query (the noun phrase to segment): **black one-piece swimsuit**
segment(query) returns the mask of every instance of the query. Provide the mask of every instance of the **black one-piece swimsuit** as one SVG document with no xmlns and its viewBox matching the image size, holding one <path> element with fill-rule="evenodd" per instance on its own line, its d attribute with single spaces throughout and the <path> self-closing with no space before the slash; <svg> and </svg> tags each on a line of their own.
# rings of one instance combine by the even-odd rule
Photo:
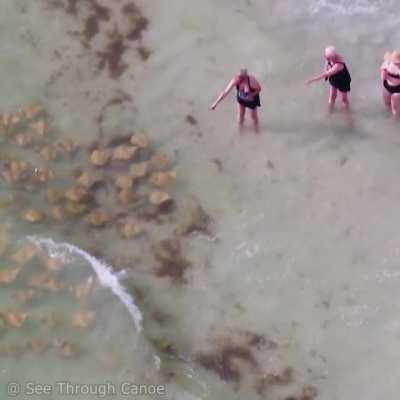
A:
<svg viewBox="0 0 400 400">
<path fill-rule="evenodd" d="M 330 84 L 341 92 L 349 92 L 351 89 L 350 82 L 351 84 L 351 77 L 345 63 L 338 63 L 343 65 L 345 67 L 344 68 L 335 74 L 326 79 L 327 81 L 328 79 Z M 328 63 L 329 67 L 333 67 L 334 64 Z"/>
<path fill-rule="evenodd" d="M 240 89 L 239 85 L 240 84 L 236 85 L 237 93 L 237 102 L 247 108 L 254 109 L 261 106 L 259 94 L 254 95 L 250 100 L 247 96 L 248 96 L 245 92 Z M 255 90 L 251 88 L 250 82 L 250 78 L 248 77 L 247 76 L 248 82 L 248 86 L 251 92 L 255 92 Z"/>
</svg>

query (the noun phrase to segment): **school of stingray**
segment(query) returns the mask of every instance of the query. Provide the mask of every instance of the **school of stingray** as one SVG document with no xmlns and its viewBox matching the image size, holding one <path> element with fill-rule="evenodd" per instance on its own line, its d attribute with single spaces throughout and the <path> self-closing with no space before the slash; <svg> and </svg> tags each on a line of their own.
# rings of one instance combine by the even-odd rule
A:
<svg viewBox="0 0 400 400">
<path fill-rule="evenodd" d="M 146 135 L 141 133 L 115 138 L 107 143 L 95 142 L 85 147 L 68 139 L 57 141 L 44 108 L 38 105 L 29 105 L 15 112 L 2 114 L 0 120 L 0 133 L 3 141 L 12 146 L 18 146 L 25 153 L 36 156 L 37 165 L 2 153 L 1 179 L 3 184 L 15 190 L 7 199 L 2 200 L 1 207 L 17 207 L 21 209 L 20 218 L 28 224 L 62 223 L 69 219 L 74 221 L 75 229 L 98 229 L 114 225 L 121 238 L 131 240 L 144 234 L 140 220 L 171 212 L 173 208 L 173 198 L 168 192 L 176 182 L 176 172 L 168 169 L 170 162 L 167 155 L 153 150 Z M 0 246 L 0 255 L 9 261 L 9 265 L 3 265 L 0 270 L 0 286 L 9 286 L 20 281 L 26 283 L 13 292 L 14 309 L 0 310 L 1 329 L 23 329 L 33 316 L 23 309 L 43 292 L 56 293 L 63 290 L 82 302 L 88 297 L 99 283 L 92 276 L 70 287 L 58 277 L 65 265 L 61 259 L 51 257 L 29 243 L 12 252 L 15 233 L 13 224 L 9 222 L 2 226 Z M 73 357 L 79 355 L 79 346 L 61 337 L 54 337 L 53 343 L 47 343 L 39 338 L 33 338 L 20 345 L 3 343 L 0 347 L 0 356 L 16 356 L 28 351 L 41 352 L 52 346 L 61 357 Z M 75 329 L 87 329 L 97 322 L 95 312 L 84 308 L 84 302 L 82 308 L 69 316 L 54 313 L 40 318 L 39 323 L 54 326 L 68 322 Z M 30 196 L 34 193 L 38 195 L 39 207 L 34 207 L 25 203 L 21 192 L 29 192 Z M 63 163 L 73 168 L 67 174 L 59 173 L 56 167 Z M 83 164 L 77 166 L 73 161 L 79 152 L 86 153 Z M 111 196 L 109 189 L 106 196 L 102 192 L 106 186 L 113 188 Z"/>
<path fill-rule="evenodd" d="M 138 244 L 138 250 L 145 254 L 150 249 L 156 266 L 152 272 L 159 279 L 170 279 L 172 285 L 185 283 L 187 270 L 191 263 L 182 252 L 180 239 L 195 232 L 210 236 L 212 219 L 196 201 L 185 207 L 172 194 L 178 177 L 168 156 L 152 145 L 144 133 L 135 133 L 104 139 L 100 138 L 90 143 L 77 143 L 69 139 L 58 139 L 50 118 L 41 105 L 29 105 L 15 112 L 1 114 L 0 131 L 5 151 L 1 156 L 1 182 L 7 189 L 8 197 L 1 199 L 0 207 L 4 209 L 13 208 L 23 224 L 24 231 L 40 232 L 40 227 L 68 225 L 71 234 L 78 236 L 83 232 L 115 232 L 127 245 L 144 239 L 150 247 Z M 2 340 L 0 347 L 0 357 L 19 357 L 28 353 L 40 355 L 50 351 L 62 359 L 77 359 L 86 353 L 83 344 L 69 338 L 69 329 L 85 332 L 96 326 L 96 318 L 100 318 L 91 306 L 90 298 L 101 285 L 97 277 L 91 275 L 72 281 L 62 274 L 69 261 L 56 257 L 30 243 L 16 246 L 16 224 L 12 221 L 5 221 L 0 230 L 0 256 L 7 261 L 0 266 L 0 288 L 9 290 L 12 307 L 0 307 L 0 336 L 10 330 L 28 330 L 20 341 L 9 342 Z M 244 331 L 227 333 L 226 337 L 217 338 L 210 349 L 192 354 L 192 361 L 213 373 L 223 381 L 231 383 L 237 390 L 247 373 L 252 379 L 251 385 L 261 396 L 272 387 L 292 385 L 295 381 L 292 368 L 285 366 L 277 370 L 266 370 L 262 365 L 268 365 L 266 357 L 279 349 L 277 344 L 261 335 Z M 44 314 L 35 312 L 35 303 L 43 296 L 68 296 L 74 304 L 72 312 L 68 313 L 56 308 Z M 147 332 L 146 336 L 161 356 L 174 360 L 187 360 L 173 344 L 158 339 Z M 102 365 L 107 369 L 117 369 L 119 357 L 115 352 L 106 352 L 100 356 Z M 157 241 L 146 231 L 159 228 L 166 224 L 171 232 L 166 239 Z M 318 395 L 314 387 L 305 385 L 295 399 L 310 400 Z M 160 310 L 154 310 L 148 316 L 161 325 L 169 318 Z M 27 334 L 32 324 L 47 330 L 45 336 Z M 175 377 L 173 363 L 163 371 L 166 382 Z M 181 217 L 176 214 L 178 209 L 184 207 Z M 118 261 L 111 261 L 115 268 Z M 89 249 L 93 253 L 100 249 Z M 127 260 L 122 256 L 121 264 Z"/>
</svg>

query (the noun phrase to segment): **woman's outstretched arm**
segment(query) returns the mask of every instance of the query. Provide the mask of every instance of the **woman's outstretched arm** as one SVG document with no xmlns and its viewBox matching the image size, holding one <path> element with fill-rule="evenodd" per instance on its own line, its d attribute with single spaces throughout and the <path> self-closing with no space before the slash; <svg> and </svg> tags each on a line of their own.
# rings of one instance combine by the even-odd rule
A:
<svg viewBox="0 0 400 400">
<path fill-rule="evenodd" d="M 337 63 L 335 65 L 326 71 L 312 78 L 306 80 L 305 83 L 308 84 L 331 76 L 342 70 L 344 68 L 343 64 Z"/>
<path fill-rule="evenodd" d="M 213 110 L 215 109 L 219 102 L 223 100 L 237 84 L 237 77 L 234 77 L 229 83 L 225 89 L 224 90 L 218 97 L 212 105 L 211 108 Z"/>
</svg>

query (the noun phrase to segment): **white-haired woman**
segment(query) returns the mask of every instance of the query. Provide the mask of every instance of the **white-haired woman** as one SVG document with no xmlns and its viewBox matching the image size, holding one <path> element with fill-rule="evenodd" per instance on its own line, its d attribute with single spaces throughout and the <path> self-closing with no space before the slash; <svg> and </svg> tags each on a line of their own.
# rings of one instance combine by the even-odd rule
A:
<svg viewBox="0 0 400 400">
<path fill-rule="evenodd" d="M 387 57 L 381 67 L 381 78 L 383 82 L 383 97 L 385 105 L 391 109 L 392 115 L 397 119 L 400 115 L 400 50 L 395 50 Z"/>
<path fill-rule="evenodd" d="M 324 72 L 310 79 L 306 80 L 306 85 L 316 81 L 324 79 L 329 81 L 330 85 L 330 91 L 328 103 L 331 110 L 332 110 L 335 104 L 338 90 L 341 95 L 343 105 L 348 111 L 349 107 L 348 91 L 349 93 L 351 89 L 350 82 L 351 84 L 351 77 L 346 65 L 339 53 L 337 52 L 336 48 L 332 46 L 328 46 L 325 50 L 325 68 Z"/>
<path fill-rule="evenodd" d="M 238 106 L 237 119 L 240 130 L 244 121 L 246 107 L 250 109 L 255 131 L 258 132 L 259 124 L 258 120 L 257 107 L 261 106 L 259 94 L 261 90 L 261 86 L 254 76 L 248 74 L 247 69 L 243 68 L 233 77 L 225 89 L 221 93 L 211 107 L 213 111 L 221 100 L 222 101 L 230 92 L 236 86 L 237 94 L 237 100 Z"/>
</svg>

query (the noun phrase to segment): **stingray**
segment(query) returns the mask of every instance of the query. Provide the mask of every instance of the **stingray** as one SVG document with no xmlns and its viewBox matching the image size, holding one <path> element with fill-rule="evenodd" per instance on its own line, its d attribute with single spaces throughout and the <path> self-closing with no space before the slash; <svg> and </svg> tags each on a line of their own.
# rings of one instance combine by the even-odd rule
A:
<svg viewBox="0 0 400 400">
<path fill-rule="evenodd" d="M 139 148 L 135 146 L 131 146 L 121 145 L 122 146 L 117 146 L 113 151 L 112 159 L 116 161 L 128 161 L 132 159 L 135 155 L 138 149 Z"/>
<path fill-rule="evenodd" d="M 47 166 L 39 166 L 41 167 L 34 168 L 33 171 L 33 175 L 32 177 L 34 182 L 41 183 L 46 183 L 50 180 L 55 178 L 55 174 L 54 170 L 53 170 Z"/>
<path fill-rule="evenodd" d="M 66 339 L 62 338 L 56 338 L 54 341 L 54 345 L 56 348 L 59 355 L 65 358 L 70 358 L 78 356 L 80 352 L 77 346 L 67 341 Z"/>
<path fill-rule="evenodd" d="M 63 315 L 61 313 L 52 311 L 49 315 L 47 315 L 45 316 L 40 319 L 40 321 L 46 323 L 49 327 L 54 328 L 63 325 L 65 320 Z"/>
<path fill-rule="evenodd" d="M 133 219 L 127 219 L 127 220 L 119 222 L 118 225 L 118 230 L 120 234 L 122 237 L 127 239 L 140 235 L 143 231 L 142 227 Z"/>
<path fill-rule="evenodd" d="M 176 183 L 176 172 L 174 171 L 169 171 L 165 172 L 158 172 L 154 173 L 150 176 L 149 181 L 152 185 L 159 187 L 165 187 L 170 186 Z"/>
<path fill-rule="evenodd" d="M 35 133 L 40 136 L 42 137 L 48 134 L 49 130 L 48 123 L 44 120 L 42 119 L 34 123 L 31 123 L 31 127 L 34 132 Z"/>
<path fill-rule="evenodd" d="M 110 151 L 106 150 L 95 150 L 91 153 L 90 160 L 91 164 L 97 167 L 104 166 L 108 164 L 110 160 L 111 156 L 111 155 Z"/>
<path fill-rule="evenodd" d="M 63 261 L 58 258 L 54 257 L 46 257 L 45 263 L 46 267 L 49 271 L 56 272 L 58 272 L 64 268 L 65 264 Z"/>
<path fill-rule="evenodd" d="M 159 206 L 167 202 L 170 202 L 172 199 L 168 193 L 159 191 L 153 191 L 149 193 L 149 200 L 152 205 L 156 205 Z"/>
<path fill-rule="evenodd" d="M 52 218 L 56 221 L 60 222 L 64 220 L 65 219 L 65 215 L 63 207 L 59 206 L 55 206 L 51 208 L 51 212 Z"/>
<path fill-rule="evenodd" d="M 112 218 L 111 215 L 99 209 L 95 209 L 90 212 L 86 217 L 86 222 L 90 225 L 94 227 L 101 227 L 110 222 Z"/>
<path fill-rule="evenodd" d="M 134 181 L 134 177 L 129 175 L 120 175 L 119 177 L 118 175 L 115 181 L 115 184 L 118 188 L 123 189 L 131 189 L 133 186 Z"/>
<path fill-rule="evenodd" d="M 46 146 L 42 147 L 39 153 L 40 157 L 46 161 L 53 161 L 57 159 L 59 154 L 57 148 L 53 145 L 44 145 Z"/>
<path fill-rule="evenodd" d="M 0 356 L 18 357 L 22 355 L 25 351 L 26 350 L 23 346 L 15 344 L 1 344 L 0 347 Z"/>
<path fill-rule="evenodd" d="M 85 189 L 81 187 L 71 187 L 65 191 L 64 196 L 67 199 L 73 202 L 81 202 L 89 199 L 90 195 L 90 193 Z"/>
<path fill-rule="evenodd" d="M 36 209 L 32 208 L 27 208 L 29 209 L 24 210 L 21 215 L 22 219 L 23 219 L 28 222 L 33 223 L 39 223 L 43 221 L 45 219 L 46 215 L 42 212 Z"/>
<path fill-rule="evenodd" d="M 71 139 L 64 139 L 56 143 L 56 148 L 62 153 L 72 155 L 77 151 L 79 146 L 78 143 Z"/>
<path fill-rule="evenodd" d="M 26 343 L 26 347 L 30 350 L 34 351 L 35 352 L 42 352 L 48 348 L 49 344 L 40 339 L 36 338 L 35 338 L 28 340 Z"/>
<path fill-rule="evenodd" d="M 43 113 L 44 111 L 42 107 L 38 105 L 34 104 L 33 104 L 23 107 L 22 110 L 21 110 L 25 117 L 25 118 L 29 119 L 33 119 L 37 117 Z"/>
<path fill-rule="evenodd" d="M 16 328 L 21 328 L 25 322 L 28 315 L 29 314 L 17 311 L 12 311 L 11 310 L 4 312 L 0 312 L 0 319 L 2 319 L 5 324 L 11 327 Z"/>
<path fill-rule="evenodd" d="M 89 189 L 101 181 L 101 179 L 96 176 L 85 171 L 81 173 L 77 179 L 77 184 L 87 189 Z"/>
<path fill-rule="evenodd" d="M 77 328 L 81 328 L 85 329 L 88 328 L 94 323 L 95 313 L 91 311 L 88 311 L 82 310 L 73 315 L 72 320 L 72 326 L 73 326 Z"/>
<path fill-rule="evenodd" d="M 147 148 L 149 144 L 149 140 L 145 134 L 141 133 L 137 133 L 132 136 L 130 140 L 131 144 L 140 148 Z"/>
<path fill-rule="evenodd" d="M 36 256 L 38 252 L 37 249 L 30 245 L 26 245 L 20 249 L 13 255 L 10 258 L 10 260 L 14 261 L 17 265 L 22 266 L 26 264 L 30 261 Z"/>
<path fill-rule="evenodd" d="M 54 188 L 50 188 L 46 191 L 45 196 L 46 200 L 51 204 L 55 204 L 61 201 L 63 197 L 63 193 L 59 190 Z"/>
<path fill-rule="evenodd" d="M 168 156 L 164 153 L 160 153 L 162 152 L 158 153 L 157 153 L 151 157 L 149 161 L 152 169 L 157 171 L 160 170 L 164 169 L 168 165 L 169 161 Z"/>
<path fill-rule="evenodd" d="M 22 268 L 7 268 L 9 269 L 0 270 L 0 284 L 10 284 L 14 282 L 21 269 Z"/>
<path fill-rule="evenodd" d="M 122 205 L 126 205 L 130 204 L 135 201 L 138 200 L 139 196 L 139 195 L 130 189 L 123 189 L 119 191 L 117 197 L 119 201 Z"/>
<path fill-rule="evenodd" d="M 77 299 L 81 300 L 87 297 L 91 294 L 94 289 L 94 285 L 95 287 L 93 276 L 90 276 L 86 281 L 79 284 L 74 287 L 71 288 L 71 290 L 74 294 Z"/>
<path fill-rule="evenodd" d="M 130 168 L 130 172 L 134 178 L 140 178 L 146 176 L 148 172 L 149 168 L 149 162 L 147 161 L 143 161 L 145 162 L 136 163 L 132 164 Z"/>
<path fill-rule="evenodd" d="M 33 289 L 25 289 L 23 290 L 19 290 L 14 293 L 12 297 L 19 302 L 24 303 L 26 303 L 33 299 L 36 294 L 36 291 Z"/>
<path fill-rule="evenodd" d="M 28 132 L 29 133 L 20 133 L 15 136 L 15 141 L 18 146 L 23 147 L 27 147 L 30 145 L 34 142 L 34 136 L 33 134 Z"/>
<path fill-rule="evenodd" d="M 52 277 L 49 274 L 46 273 L 38 275 L 34 275 L 31 279 L 29 283 L 30 286 L 37 288 L 41 288 L 46 289 L 53 292 L 57 291 L 61 289 L 61 285 Z"/>
</svg>

